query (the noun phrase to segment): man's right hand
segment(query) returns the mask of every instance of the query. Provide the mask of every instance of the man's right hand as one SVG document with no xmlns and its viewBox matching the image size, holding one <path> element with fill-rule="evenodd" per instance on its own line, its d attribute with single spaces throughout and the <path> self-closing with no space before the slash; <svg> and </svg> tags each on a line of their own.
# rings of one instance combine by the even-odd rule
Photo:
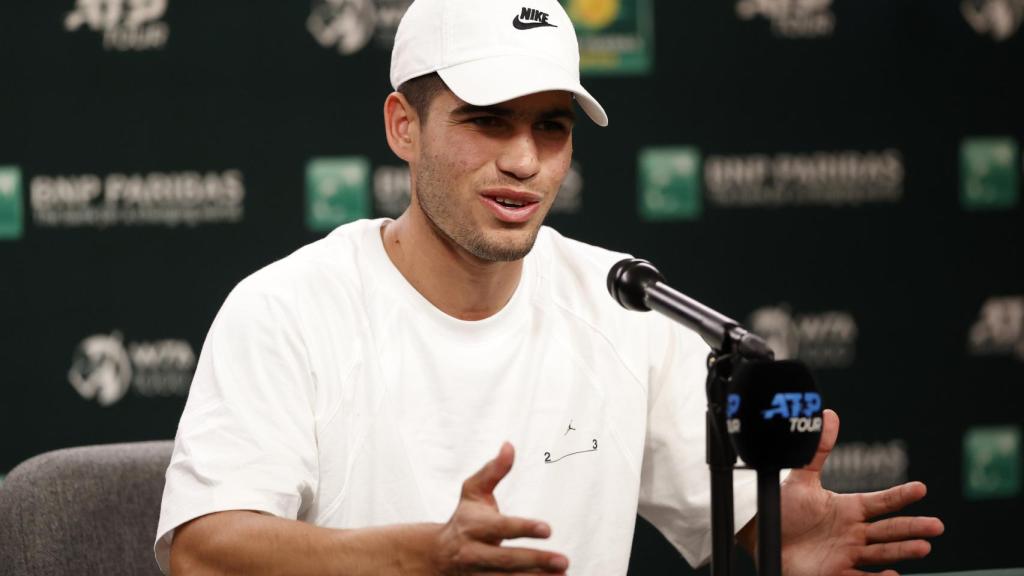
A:
<svg viewBox="0 0 1024 576">
<path fill-rule="evenodd" d="M 507 442 L 502 445 L 498 455 L 463 483 L 461 498 L 451 519 L 440 529 L 436 566 L 439 573 L 447 575 L 510 573 L 546 573 L 563 574 L 568 566 L 568 559 L 563 555 L 553 552 L 533 549 L 500 546 L 503 540 L 518 538 L 548 538 L 552 529 L 542 521 L 505 516 L 500 513 L 493 492 L 496 486 L 510 472 L 514 459 L 514 448 Z"/>
</svg>

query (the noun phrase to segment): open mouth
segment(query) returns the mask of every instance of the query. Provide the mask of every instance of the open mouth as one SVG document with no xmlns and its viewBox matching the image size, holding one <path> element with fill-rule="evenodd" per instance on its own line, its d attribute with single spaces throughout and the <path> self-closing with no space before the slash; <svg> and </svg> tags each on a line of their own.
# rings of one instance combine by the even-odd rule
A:
<svg viewBox="0 0 1024 576">
<path fill-rule="evenodd" d="M 540 206 L 540 199 L 536 194 L 510 191 L 486 192 L 480 196 L 481 200 L 500 221 L 508 223 L 521 223 L 530 219 Z"/>
</svg>

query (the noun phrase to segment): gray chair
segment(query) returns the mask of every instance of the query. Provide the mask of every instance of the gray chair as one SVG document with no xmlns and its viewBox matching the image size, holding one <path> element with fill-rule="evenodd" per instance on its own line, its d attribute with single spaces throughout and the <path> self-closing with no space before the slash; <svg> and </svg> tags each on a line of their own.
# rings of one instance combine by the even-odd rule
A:
<svg viewBox="0 0 1024 576">
<path fill-rule="evenodd" d="M 52 576 L 98 574 L 139 576 L 160 573 L 152 553 L 166 471 L 173 447 L 172 440 L 79 447 L 52 451 L 29 459 L 15 468 L 0 487 L 0 574 Z"/>
</svg>

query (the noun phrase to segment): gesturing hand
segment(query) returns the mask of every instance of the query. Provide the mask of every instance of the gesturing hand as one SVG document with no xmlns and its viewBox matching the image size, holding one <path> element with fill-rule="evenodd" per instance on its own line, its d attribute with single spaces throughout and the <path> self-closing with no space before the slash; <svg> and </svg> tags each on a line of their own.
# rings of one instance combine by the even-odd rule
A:
<svg viewBox="0 0 1024 576">
<path fill-rule="evenodd" d="M 825 410 L 823 434 L 813 463 L 802 469 L 793 470 L 781 487 L 782 519 L 783 573 L 787 576 L 863 576 L 860 566 L 886 564 L 904 560 L 922 558 L 930 552 L 931 544 L 923 539 L 940 535 L 945 528 L 939 519 L 931 517 L 897 517 L 874 521 L 875 517 L 897 511 L 925 496 L 927 487 L 921 482 L 912 482 L 877 492 L 856 494 L 837 494 L 821 487 L 821 471 L 838 435 L 839 419 L 835 411 Z M 888 576 L 896 576 L 896 572 L 890 569 L 882 573 Z"/>
<path fill-rule="evenodd" d="M 441 529 L 437 551 L 439 573 L 447 575 L 507 573 L 546 573 L 563 574 L 568 566 L 568 560 L 565 556 L 552 552 L 525 548 L 501 547 L 502 540 L 522 537 L 547 538 L 551 531 L 548 525 L 540 521 L 504 516 L 499 511 L 492 491 L 511 469 L 515 457 L 512 445 L 504 442 L 498 455 L 463 483 L 461 498 L 452 517 Z"/>
</svg>

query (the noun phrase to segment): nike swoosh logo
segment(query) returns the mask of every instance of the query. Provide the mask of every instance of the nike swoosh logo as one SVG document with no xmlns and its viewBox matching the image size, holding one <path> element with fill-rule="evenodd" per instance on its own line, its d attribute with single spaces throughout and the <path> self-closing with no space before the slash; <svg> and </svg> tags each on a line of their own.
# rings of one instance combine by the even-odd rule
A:
<svg viewBox="0 0 1024 576">
<path fill-rule="evenodd" d="M 526 30 L 541 27 L 558 27 L 553 24 L 545 22 L 524 22 L 519 19 L 519 16 L 515 16 L 512 23 L 514 27 L 519 30 Z"/>
</svg>

